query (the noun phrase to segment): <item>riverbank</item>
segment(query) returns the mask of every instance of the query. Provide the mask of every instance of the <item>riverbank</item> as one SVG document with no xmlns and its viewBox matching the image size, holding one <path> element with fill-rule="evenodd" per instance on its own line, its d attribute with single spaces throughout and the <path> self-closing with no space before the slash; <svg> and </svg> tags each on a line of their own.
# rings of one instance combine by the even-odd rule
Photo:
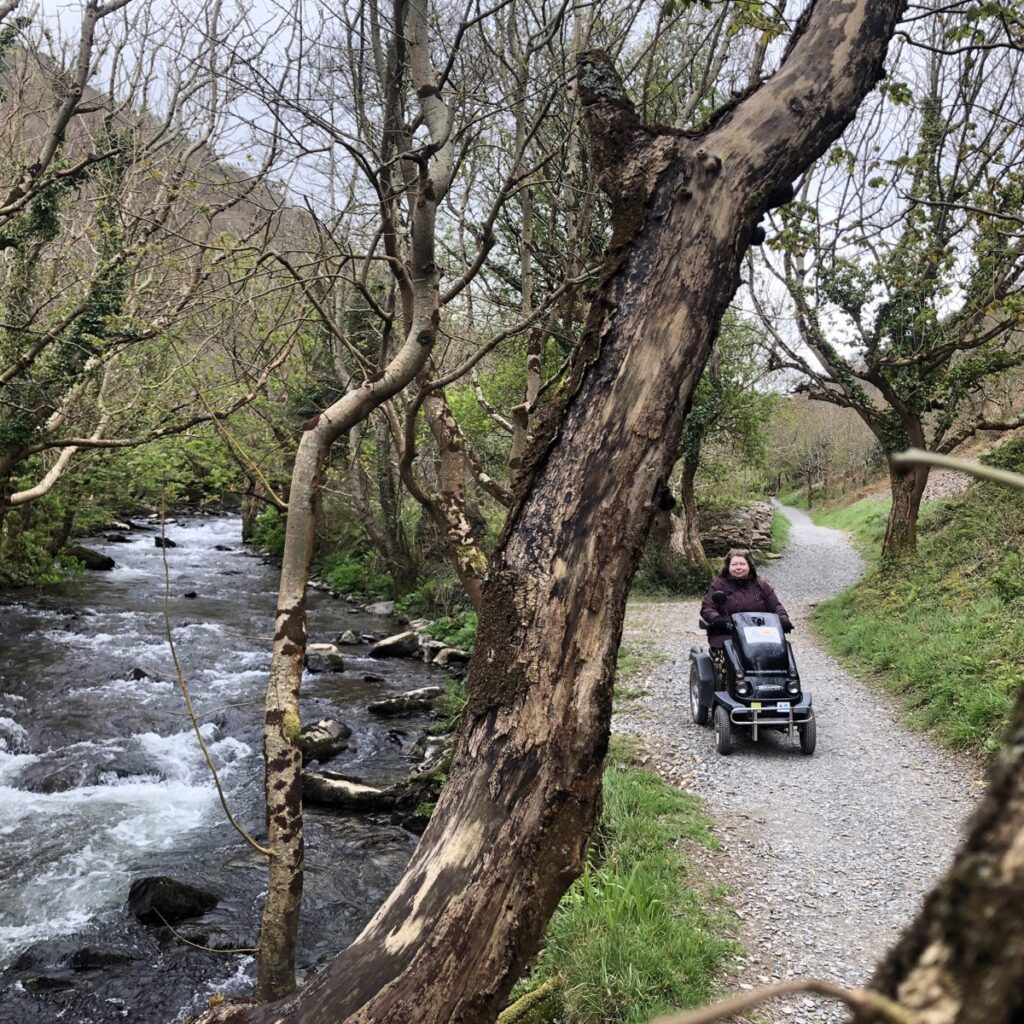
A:
<svg viewBox="0 0 1024 1024">
<path fill-rule="evenodd" d="M 92 545 L 116 560 L 114 571 L 89 573 L 43 601 L 7 599 L 0 621 L 0 783 L 0 990 L 5 1016 L 21 1024 L 49 1024 L 60 1018 L 91 1024 L 125 1020 L 172 1021 L 200 1008 L 211 993 L 244 991 L 253 965 L 250 953 L 207 952 L 185 944 L 164 928 L 142 925 L 125 906 L 129 887 L 139 877 L 170 875 L 215 893 L 217 908 L 177 930 L 198 946 L 245 950 L 254 946 L 266 867 L 227 823 L 183 709 L 164 633 L 163 550 L 155 545 L 155 530 L 131 531 L 127 542 L 95 538 Z M 171 631 L 234 813 L 257 838 L 263 832 L 261 726 L 278 572 L 240 545 L 238 519 L 212 517 L 167 523 Z M 346 818 L 313 809 L 307 815 L 307 894 L 299 940 L 300 970 L 311 971 L 352 939 L 403 871 L 417 838 L 384 815 Z M 389 721 L 367 713 L 367 704 L 444 678 L 444 672 L 410 659 L 376 660 L 359 644 L 344 648 L 345 671 L 309 674 L 304 681 L 303 721 L 336 718 L 353 730 L 347 748 L 329 767 L 382 787 L 397 781 L 420 759 L 416 744 L 430 721 L 424 713 Z M 334 641 L 343 631 L 378 637 L 399 631 L 397 623 L 313 590 L 309 600 L 310 640 Z"/>
</svg>

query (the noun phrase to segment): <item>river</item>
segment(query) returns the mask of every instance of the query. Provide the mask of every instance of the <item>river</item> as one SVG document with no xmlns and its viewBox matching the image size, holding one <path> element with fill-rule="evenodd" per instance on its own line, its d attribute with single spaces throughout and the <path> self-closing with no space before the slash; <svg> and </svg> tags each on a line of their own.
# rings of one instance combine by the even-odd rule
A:
<svg viewBox="0 0 1024 1024">
<path fill-rule="evenodd" d="M 95 537 L 85 543 L 116 559 L 111 572 L 91 572 L 56 598 L 7 599 L 0 608 L 0 1020 L 1 1024 L 141 1022 L 163 1024 L 197 1012 L 213 992 L 242 992 L 251 984 L 252 954 L 206 952 L 189 947 L 164 928 L 141 925 L 124 905 L 131 882 L 139 877 L 167 874 L 216 893 L 221 903 L 204 917 L 177 930 L 199 944 L 239 950 L 254 945 L 266 877 L 264 862 L 227 823 L 185 712 L 164 632 L 164 568 L 153 530 L 137 529 L 122 544 Z M 271 631 L 278 572 L 240 545 L 236 518 L 190 518 L 169 523 L 170 617 L 175 644 L 233 812 L 256 837 L 263 836 L 261 705 L 268 672 Z M 339 816 L 307 810 L 306 885 L 299 945 L 299 969 L 310 972 L 355 936 L 403 870 L 417 838 L 385 818 Z M 344 673 L 307 675 L 303 683 L 303 722 L 335 717 L 353 728 L 351 746 L 328 766 L 380 786 L 400 779 L 417 760 L 411 748 L 427 724 L 426 719 L 377 720 L 364 710 L 369 701 L 441 680 L 441 673 L 413 660 L 370 660 L 366 647 L 346 647 Z M 399 626 L 313 590 L 309 603 L 310 640 L 332 640 L 345 629 L 384 636 Z"/>
</svg>

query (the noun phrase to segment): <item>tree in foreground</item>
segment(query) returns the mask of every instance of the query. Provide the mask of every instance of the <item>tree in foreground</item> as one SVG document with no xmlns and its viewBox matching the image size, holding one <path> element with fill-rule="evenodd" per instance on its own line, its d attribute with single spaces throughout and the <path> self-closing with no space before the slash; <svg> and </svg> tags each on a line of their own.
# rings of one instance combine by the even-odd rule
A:
<svg viewBox="0 0 1024 1024">
<path fill-rule="evenodd" d="M 317 1023 L 343 1021 L 492 1021 L 532 953 L 557 902 L 582 865 L 600 807 L 600 784 L 610 725 L 612 681 L 627 593 L 661 491 L 677 453 L 689 400 L 739 279 L 739 266 L 759 217 L 836 138 L 878 78 L 900 6 L 888 0 L 817 3 L 800 19 L 780 71 L 722 113 L 697 137 L 642 126 L 609 63 L 597 54 L 580 61 L 580 84 L 593 151 L 612 205 L 614 233 L 601 285 L 560 401 L 541 420 L 487 580 L 461 740 L 447 785 L 404 876 L 360 936 L 309 985 L 284 1004 L 216 1010 L 212 1019 Z M 300 665 L 305 632 L 297 627 L 301 592 L 280 616 L 277 635 Z M 292 757 L 276 736 L 270 757 Z M 282 707 L 277 734 L 286 738 L 288 722 Z"/>
</svg>

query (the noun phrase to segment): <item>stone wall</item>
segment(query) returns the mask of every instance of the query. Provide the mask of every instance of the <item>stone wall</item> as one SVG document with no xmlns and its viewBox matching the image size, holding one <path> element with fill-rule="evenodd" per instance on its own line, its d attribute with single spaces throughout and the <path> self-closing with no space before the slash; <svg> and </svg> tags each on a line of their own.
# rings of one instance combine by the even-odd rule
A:
<svg viewBox="0 0 1024 1024">
<path fill-rule="evenodd" d="M 721 558 L 732 548 L 750 548 L 756 550 L 769 549 L 771 542 L 773 507 L 768 501 L 758 501 L 741 508 L 702 510 L 700 517 L 700 532 L 705 551 L 709 558 Z"/>
</svg>

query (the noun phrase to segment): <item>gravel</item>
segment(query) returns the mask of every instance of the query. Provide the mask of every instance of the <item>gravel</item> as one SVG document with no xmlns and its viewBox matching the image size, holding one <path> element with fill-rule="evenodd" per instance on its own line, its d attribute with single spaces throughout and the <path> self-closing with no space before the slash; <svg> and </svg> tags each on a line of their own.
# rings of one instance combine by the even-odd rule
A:
<svg viewBox="0 0 1024 1024">
<path fill-rule="evenodd" d="M 817 753 L 806 758 L 784 734 L 770 732 L 756 743 L 742 738 L 727 758 L 715 753 L 713 729 L 693 725 L 688 704 L 688 650 L 706 639 L 697 626 L 699 601 L 630 603 L 623 642 L 664 657 L 631 685 L 647 692 L 615 713 L 613 730 L 643 736 L 652 767 L 666 780 L 703 797 L 721 848 L 700 858 L 712 882 L 725 884 L 744 950 L 721 985 L 728 992 L 801 976 L 861 987 L 952 858 L 966 819 L 981 791 L 983 767 L 938 747 L 901 724 L 899 710 L 846 672 L 817 644 L 805 620 L 816 603 L 852 585 L 862 570 L 861 560 L 841 532 L 814 526 L 803 512 L 786 508 L 793 527 L 785 556 L 759 570 L 772 582 L 794 620 L 793 646 L 804 685 L 813 694 L 818 730 Z M 759 1008 L 757 1021 L 826 1024 L 849 1019 L 841 1005 L 810 997 L 798 997 Z"/>
</svg>

